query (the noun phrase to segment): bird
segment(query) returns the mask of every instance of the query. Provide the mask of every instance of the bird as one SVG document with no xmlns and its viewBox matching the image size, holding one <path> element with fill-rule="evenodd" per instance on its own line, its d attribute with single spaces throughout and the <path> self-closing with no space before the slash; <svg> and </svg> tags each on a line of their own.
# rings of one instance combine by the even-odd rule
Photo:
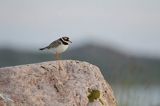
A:
<svg viewBox="0 0 160 106">
<path fill-rule="evenodd" d="M 38 49 L 41 50 L 48 50 L 54 54 L 55 54 L 56 60 L 59 60 L 60 58 L 60 54 L 64 52 L 68 49 L 70 43 L 72 43 L 69 38 L 70 37 L 65 37 L 67 36 L 63 37 L 62 37 L 52 42 L 52 43 L 45 47 Z"/>
</svg>

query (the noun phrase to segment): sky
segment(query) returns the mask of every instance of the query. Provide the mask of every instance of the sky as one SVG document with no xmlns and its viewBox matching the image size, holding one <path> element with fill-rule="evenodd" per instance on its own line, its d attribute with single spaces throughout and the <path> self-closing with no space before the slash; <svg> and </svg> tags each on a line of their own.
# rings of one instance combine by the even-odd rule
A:
<svg viewBox="0 0 160 106">
<path fill-rule="evenodd" d="M 5 46 L 9 47 L 28 48 L 37 48 L 45 46 L 52 42 L 54 40 L 62 36 L 69 36 L 73 42 L 72 46 L 77 46 L 89 42 L 96 42 L 96 44 L 113 45 L 113 46 L 130 53 L 137 54 L 145 55 L 156 56 L 160 57 L 160 0 L 0 0 L 0 48 Z"/>
</svg>

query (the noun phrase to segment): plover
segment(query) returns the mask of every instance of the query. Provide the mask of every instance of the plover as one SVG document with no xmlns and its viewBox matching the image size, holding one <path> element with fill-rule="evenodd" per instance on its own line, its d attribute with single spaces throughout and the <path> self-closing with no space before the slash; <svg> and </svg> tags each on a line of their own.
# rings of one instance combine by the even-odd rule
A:
<svg viewBox="0 0 160 106">
<path fill-rule="evenodd" d="M 52 42 L 50 45 L 43 48 L 40 48 L 40 50 L 48 50 L 55 54 L 56 59 L 60 59 L 60 54 L 67 50 L 70 43 L 72 43 L 69 38 L 70 37 L 62 37 Z"/>
</svg>

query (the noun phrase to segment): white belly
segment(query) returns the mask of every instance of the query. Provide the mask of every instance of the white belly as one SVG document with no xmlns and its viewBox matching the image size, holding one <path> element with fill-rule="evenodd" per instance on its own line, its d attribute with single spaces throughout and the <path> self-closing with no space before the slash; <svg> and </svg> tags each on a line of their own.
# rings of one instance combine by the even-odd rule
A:
<svg viewBox="0 0 160 106">
<path fill-rule="evenodd" d="M 69 45 L 60 45 L 56 48 L 52 48 L 52 49 L 48 51 L 51 51 L 53 53 L 62 53 L 67 50 L 68 46 Z"/>
</svg>

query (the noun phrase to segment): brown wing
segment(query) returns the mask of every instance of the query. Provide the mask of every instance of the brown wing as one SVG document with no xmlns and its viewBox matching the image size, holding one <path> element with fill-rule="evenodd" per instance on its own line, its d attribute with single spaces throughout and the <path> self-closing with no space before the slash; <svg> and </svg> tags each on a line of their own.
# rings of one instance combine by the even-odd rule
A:
<svg viewBox="0 0 160 106">
<path fill-rule="evenodd" d="M 61 43 L 59 39 L 55 41 L 54 41 L 47 47 L 48 49 L 58 47 Z"/>
</svg>

